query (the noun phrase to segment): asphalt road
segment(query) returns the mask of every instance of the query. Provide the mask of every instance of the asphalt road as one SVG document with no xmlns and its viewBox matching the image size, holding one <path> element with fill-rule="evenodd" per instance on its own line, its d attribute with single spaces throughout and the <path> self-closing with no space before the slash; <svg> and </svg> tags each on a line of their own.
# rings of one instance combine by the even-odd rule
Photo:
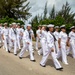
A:
<svg viewBox="0 0 75 75">
<path fill-rule="evenodd" d="M 39 65 L 40 59 L 41 61 L 42 56 L 39 56 L 37 53 L 37 51 L 35 51 L 35 56 L 34 54 L 36 61 L 37 62 L 31 62 L 29 58 L 29 54 L 30 53 L 26 52 L 23 59 L 19 59 L 18 55 L 16 56 L 13 55 L 13 51 L 12 49 L 12 53 L 8 53 L 4 50 L 1 48 L 0 51 L 0 75 L 75 75 L 75 59 L 72 58 L 71 53 L 68 57 L 69 66 L 68 64 L 68 66 L 64 65 L 61 61 L 61 59 L 59 60 L 64 69 L 62 70 L 64 71 L 57 71 L 54 67 L 51 56 L 48 58 L 47 64 L 45 68 L 44 68 Z"/>
</svg>

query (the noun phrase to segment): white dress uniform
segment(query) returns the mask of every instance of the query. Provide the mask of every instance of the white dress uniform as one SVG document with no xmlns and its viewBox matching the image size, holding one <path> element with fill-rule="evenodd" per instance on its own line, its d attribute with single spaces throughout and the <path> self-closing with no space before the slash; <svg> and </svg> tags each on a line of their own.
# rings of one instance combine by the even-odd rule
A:
<svg viewBox="0 0 75 75">
<path fill-rule="evenodd" d="M 18 48 L 21 49 L 21 28 L 17 28 L 17 40 Z"/>
<path fill-rule="evenodd" d="M 14 46 L 14 54 L 17 54 L 17 32 L 16 28 L 12 29 L 14 28 L 11 28 L 10 33 L 10 39 L 13 40 L 12 42 Z"/>
<path fill-rule="evenodd" d="M 2 45 L 2 29 L 3 29 L 0 25 L 0 48 Z"/>
<path fill-rule="evenodd" d="M 67 58 L 67 48 L 66 44 L 68 39 L 68 37 L 66 33 L 61 31 L 59 35 L 59 37 L 61 40 L 60 44 L 61 48 L 62 61 L 64 64 L 68 65 Z"/>
<path fill-rule="evenodd" d="M 51 54 L 54 64 L 56 68 L 57 69 L 62 67 L 58 61 L 56 57 L 55 48 L 54 41 L 55 43 L 54 38 L 50 32 L 48 32 L 47 35 L 47 46 L 48 44 L 47 48 L 48 47 L 45 52 L 45 54 L 44 54 L 41 62 L 39 63 L 43 66 L 46 64 L 48 56 L 50 55 L 48 54 Z M 51 52 L 52 47 L 54 50 L 54 52 Z"/>
<path fill-rule="evenodd" d="M 13 46 L 13 43 L 11 39 L 11 32 L 12 28 L 9 28 L 9 52 Z"/>
<path fill-rule="evenodd" d="M 55 48 L 57 57 L 58 59 L 61 55 L 61 52 L 59 48 L 58 42 L 59 38 L 59 32 L 56 31 L 53 33 L 56 39 L 55 44 Z"/>
<path fill-rule="evenodd" d="M 36 38 L 36 50 L 38 50 L 38 42 L 39 44 L 41 33 L 40 35 L 40 30 L 39 28 L 36 32 L 37 37 Z"/>
<path fill-rule="evenodd" d="M 40 44 L 41 42 L 41 48 L 38 52 L 39 55 L 43 54 L 44 56 L 45 52 L 46 48 L 47 50 L 47 31 L 43 30 L 41 32 Z"/>
<path fill-rule="evenodd" d="M 23 57 L 24 54 L 27 48 L 29 50 L 30 58 L 30 60 L 34 60 L 34 58 L 32 48 L 32 37 L 31 37 L 33 34 L 33 30 L 28 31 L 27 28 L 24 33 L 24 34 L 23 38 L 25 42 L 25 46 L 24 44 L 23 47 L 20 53 L 19 57 Z M 29 44 L 28 45 L 28 43 L 29 43 Z"/>
<path fill-rule="evenodd" d="M 75 57 L 75 32 L 72 31 L 69 33 L 70 43 L 72 51 L 72 55 L 74 59 Z"/>
<path fill-rule="evenodd" d="M 8 50 L 8 46 L 9 40 L 8 42 L 9 38 L 9 29 L 8 28 L 4 28 L 2 31 L 3 39 L 4 37 L 4 46 L 6 50 L 7 52 Z"/>
<path fill-rule="evenodd" d="M 22 44 L 24 45 L 25 44 L 23 40 L 23 35 L 21 35 Z M 21 28 L 21 33 L 24 34 L 24 30 L 25 29 Z"/>
</svg>

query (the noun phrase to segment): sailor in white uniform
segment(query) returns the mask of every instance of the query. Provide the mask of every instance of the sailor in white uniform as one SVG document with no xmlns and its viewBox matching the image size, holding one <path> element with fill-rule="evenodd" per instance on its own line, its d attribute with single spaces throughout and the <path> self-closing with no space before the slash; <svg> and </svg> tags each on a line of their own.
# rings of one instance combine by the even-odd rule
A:
<svg viewBox="0 0 75 75">
<path fill-rule="evenodd" d="M 19 57 L 21 60 L 27 48 L 29 50 L 30 58 L 31 61 L 35 62 L 35 61 L 32 49 L 32 38 L 34 38 L 34 34 L 32 28 L 31 30 L 31 25 L 29 24 L 27 25 L 27 29 L 25 30 L 23 38 L 24 38 L 25 44 L 22 49 L 20 53 Z"/>
<path fill-rule="evenodd" d="M 12 23 L 12 27 L 10 33 L 10 38 L 14 46 L 14 55 L 17 56 L 17 34 L 16 23 Z"/>
<path fill-rule="evenodd" d="M 41 37 L 40 38 L 41 48 L 38 52 L 39 55 L 43 54 L 44 56 L 45 52 L 45 51 L 47 47 L 46 48 L 47 42 L 46 38 L 47 40 L 47 36 L 46 25 L 42 25 L 42 27 L 40 31 Z"/>
<path fill-rule="evenodd" d="M 53 34 L 54 26 L 55 25 L 50 24 L 49 26 L 48 24 L 49 30 L 47 34 L 47 46 L 48 44 L 47 48 L 48 47 L 45 52 L 45 56 L 44 54 L 43 57 L 40 63 L 41 66 L 44 67 L 45 67 L 47 60 L 48 56 L 51 54 L 53 60 L 56 70 L 62 70 L 63 68 L 60 64 L 56 57 L 55 48 L 55 44 L 54 43 L 56 39 L 55 38 Z"/>
<path fill-rule="evenodd" d="M 71 32 L 69 34 L 69 42 L 71 47 L 72 53 L 73 58 L 75 59 L 75 26 L 73 26 L 69 29 L 71 29 Z"/>
<path fill-rule="evenodd" d="M 9 30 L 7 25 L 9 24 L 5 23 L 4 24 L 4 29 L 2 31 L 2 37 L 4 41 L 4 46 L 7 52 L 8 52 L 8 46 L 9 40 L 8 42 L 9 38 Z"/>
<path fill-rule="evenodd" d="M 13 44 L 13 43 L 11 39 L 11 36 L 12 24 L 9 24 L 9 48 L 8 52 L 10 53 L 11 48 L 12 50 Z"/>
<path fill-rule="evenodd" d="M 21 42 L 23 46 L 25 44 L 23 40 L 23 35 L 25 30 L 24 29 L 24 25 L 21 25 Z"/>
<path fill-rule="evenodd" d="M 2 24 L 0 24 L 0 49 L 2 46 L 2 31 L 3 27 L 2 29 Z"/>
<path fill-rule="evenodd" d="M 65 25 L 63 25 L 59 28 L 61 28 L 61 31 L 59 35 L 59 47 L 61 50 L 62 62 L 67 65 L 68 65 L 67 58 L 67 49 L 68 37 L 66 33 L 66 30 Z"/>
<path fill-rule="evenodd" d="M 55 32 L 53 33 L 56 39 L 55 44 L 55 48 L 57 57 L 58 59 L 61 55 L 61 52 L 59 48 L 58 42 L 59 38 L 59 26 L 56 26 L 55 28 Z"/>
<path fill-rule="evenodd" d="M 21 49 L 21 31 L 20 24 L 18 24 L 17 27 L 17 44 L 20 51 Z"/>
<path fill-rule="evenodd" d="M 38 42 L 39 44 L 41 33 L 40 35 L 41 25 L 40 26 L 39 24 L 38 29 L 36 32 L 36 50 L 38 50 Z"/>
</svg>

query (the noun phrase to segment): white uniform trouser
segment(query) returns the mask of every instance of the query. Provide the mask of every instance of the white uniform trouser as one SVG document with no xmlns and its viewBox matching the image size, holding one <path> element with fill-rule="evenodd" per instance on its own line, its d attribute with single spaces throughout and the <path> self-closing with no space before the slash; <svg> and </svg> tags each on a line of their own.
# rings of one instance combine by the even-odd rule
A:
<svg viewBox="0 0 75 75">
<path fill-rule="evenodd" d="M 36 37 L 36 48 L 38 51 L 38 45 L 39 39 L 40 38 Z"/>
<path fill-rule="evenodd" d="M 55 42 L 55 48 L 57 57 L 58 59 L 61 55 L 61 52 L 59 48 L 58 41 Z"/>
<path fill-rule="evenodd" d="M 20 46 L 21 39 L 20 41 L 21 37 L 19 36 L 17 36 L 17 44 L 19 48 L 20 50 L 21 48 L 21 44 Z"/>
<path fill-rule="evenodd" d="M 75 40 L 71 40 L 70 45 L 71 43 L 72 53 L 73 58 L 75 58 Z"/>
<path fill-rule="evenodd" d="M 14 50 L 14 54 L 17 54 L 17 39 L 15 39 L 13 40 Z"/>
<path fill-rule="evenodd" d="M 40 48 L 39 53 L 44 55 L 45 54 L 46 46 L 46 40 L 42 39 L 40 40 L 41 46 L 41 50 Z"/>
<path fill-rule="evenodd" d="M 2 37 L 0 33 L 0 46 L 2 46 Z"/>
<path fill-rule="evenodd" d="M 25 45 L 25 40 L 23 38 L 23 48 Z"/>
<path fill-rule="evenodd" d="M 21 36 L 20 39 L 21 43 L 20 41 L 20 47 L 22 42 L 22 46 L 23 44 L 23 36 Z"/>
<path fill-rule="evenodd" d="M 9 37 L 9 52 L 13 46 L 13 43 Z"/>
<path fill-rule="evenodd" d="M 34 60 L 34 58 L 32 48 L 32 42 L 28 42 L 30 43 L 28 45 L 25 41 L 25 45 L 23 45 L 23 47 L 21 51 L 19 56 L 22 57 L 24 54 L 27 48 L 28 49 L 29 49 L 30 56 L 30 60 Z"/>
<path fill-rule="evenodd" d="M 67 47 L 67 52 L 66 52 L 68 56 L 71 50 L 72 50 L 71 46 L 69 47 Z"/>
<path fill-rule="evenodd" d="M 66 44 L 62 42 L 61 43 L 61 52 L 62 58 L 62 62 L 66 64 L 67 62 L 67 55 Z"/>
<path fill-rule="evenodd" d="M 46 48 L 45 54 L 44 54 L 41 62 L 39 63 L 44 66 L 46 64 L 48 56 L 51 54 L 54 64 L 56 68 L 61 68 L 61 66 L 58 60 L 57 60 L 55 51 L 53 52 L 52 53 L 49 47 L 47 50 Z M 54 47 L 54 49 L 55 49 L 55 48 Z"/>
<path fill-rule="evenodd" d="M 8 38 L 9 40 L 8 36 L 4 36 L 4 45 L 7 52 L 8 50 Z"/>
</svg>

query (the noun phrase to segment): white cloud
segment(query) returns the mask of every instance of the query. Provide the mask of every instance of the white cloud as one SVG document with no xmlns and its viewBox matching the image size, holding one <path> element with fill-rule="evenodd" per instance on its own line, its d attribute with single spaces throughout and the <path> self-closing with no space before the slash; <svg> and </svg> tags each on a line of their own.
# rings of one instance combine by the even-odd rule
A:
<svg viewBox="0 0 75 75">
<path fill-rule="evenodd" d="M 33 17 L 39 14 L 42 14 L 45 6 L 45 3 L 48 2 L 48 11 L 50 11 L 51 10 L 53 5 L 55 5 L 56 11 L 59 11 L 61 9 L 62 5 L 66 3 L 66 1 L 68 1 L 71 7 L 72 7 L 72 11 L 74 11 L 75 13 L 75 7 L 74 9 L 75 5 L 75 0 L 27 0 L 31 3 L 30 4 L 29 6 L 31 6 L 30 12 L 32 13 L 32 17 Z M 29 21 L 31 19 L 30 17 Z"/>
</svg>

